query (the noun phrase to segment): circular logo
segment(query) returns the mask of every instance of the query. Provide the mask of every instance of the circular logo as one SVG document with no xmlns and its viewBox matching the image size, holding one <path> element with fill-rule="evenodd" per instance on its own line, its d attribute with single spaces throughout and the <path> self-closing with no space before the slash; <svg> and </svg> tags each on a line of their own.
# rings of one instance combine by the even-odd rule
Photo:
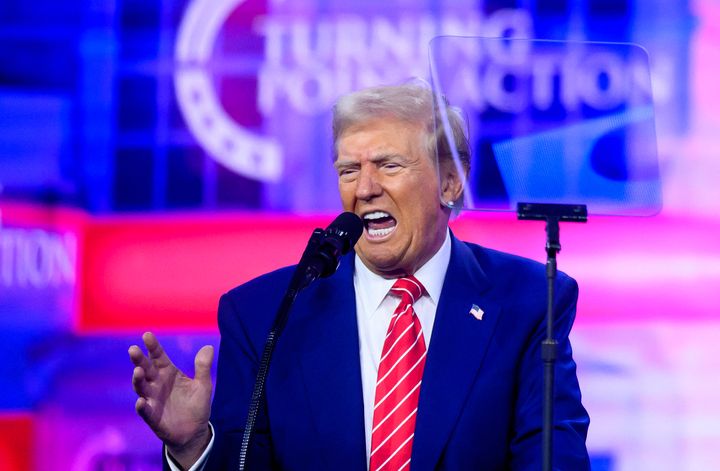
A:
<svg viewBox="0 0 720 471">
<path fill-rule="evenodd" d="M 247 177 L 270 182 L 279 181 L 282 171 L 282 151 L 279 143 L 273 139 L 257 134 L 238 125 L 224 109 L 215 89 L 208 65 L 218 33 L 229 16 L 245 0 L 195 0 L 189 4 L 179 28 L 175 48 L 176 67 L 174 79 L 178 104 L 190 131 L 206 151 L 221 164 L 234 171 Z"/>
</svg>

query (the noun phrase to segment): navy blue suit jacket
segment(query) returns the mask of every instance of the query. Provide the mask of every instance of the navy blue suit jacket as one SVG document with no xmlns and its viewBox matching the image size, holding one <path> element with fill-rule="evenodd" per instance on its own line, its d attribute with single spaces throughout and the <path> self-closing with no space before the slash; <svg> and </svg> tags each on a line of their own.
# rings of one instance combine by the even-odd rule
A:
<svg viewBox="0 0 720 471">
<path fill-rule="evenodd" d="M 542 381 L 541 342 L 545 335 L 546 283 L 542 264 L 453 239 L 450 263 L 439 302 L 421 388 L 411 463 L 411 470 L 537 470 L 541 469 Z M 253 469 L 326 470 L 366 470 L 364 421 L 355 297 L 353 284 L 354 254 L 350 253 L 343 259 L 336 275 L 318 281 L 299 295 L 274 353 L 267 383 L 267 400 L 249 458 Z M 221 337 L 216 389 L 211 419 L 216 431 L 216 440 L 206 469 L 234 469 L 258 362 L 271 323 L 293 270 L 287 267 L 260 277 L 228 292 L 220 301 L 219 322 Z M 589 418 L 582 404 L 568 336 L 574 317 L 577 292 L 576 281 L 559 273 L 556 290 L 556 336 L 559 341 L 556 381 L 554 468 L 562 470 L 588 470 L 589 463 L 585 442 Z M 481 321 L 468 312 L 474 303 L 485 312 Z"/>
</svg>

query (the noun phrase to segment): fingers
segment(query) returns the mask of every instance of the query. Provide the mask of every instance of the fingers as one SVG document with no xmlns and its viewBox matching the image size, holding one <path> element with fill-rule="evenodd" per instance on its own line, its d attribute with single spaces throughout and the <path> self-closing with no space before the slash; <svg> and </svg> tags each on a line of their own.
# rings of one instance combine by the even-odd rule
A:
<svg viewBox="0 0 720 471">
<path fill-rule="evenodd" d="M 139 396 L 135 404 L 136 411 L 144 421 L 151 425 L 151 427 L 155 427 L 152 417 L 153 413 L 153 404 L 157 404 L 157 398 L 154 397 L 153 388 L 149 381 L 147 380 L 145 370 L 141 367 L 138 366 L 134 368 L 133 373 L 132 382 L 134 390 Z"/>
<path fill-rule="evenodd" d="M 152 408 L 148 400 L 143 397 L 139 397 L 135 404 L 136 413 L 137 412 L 143 420 L 149 423 L 152 416 Z"/>
<path fill-rule="evenodd" d="M 163 357 L 167 358 L 165 351 L 155 335 L 151 332 L 145 332 L 143 335 L 143 342 L 148 351 L 148 355 L 151 359 L 155 360 Z"/>
<path fill-rule="evenodd" d="M 141 367 L 138 366 L 134 368 L 132 378 L 132 383 L 134 391 L 141 397 L 147 397 L 149 392 L 149 387 L 148 382 L 146 378 L 145 370 Z"/>
<path fill-rule="evenodd" d="M 206 345 L 199 350 L 195 357 L 195 379 L 205 382 L 210 382 L 211 380 L 210 374 L 214 353 L 214 348 L 210 345 Z"/>
<path fill-rule="evenodd" d="M 153 370 L 152 366 L 149 360 L 137 345 L 129 346 L 128 353 L 130 358 L 135 367 L 133 371 L 132 382 L 134 391 L 139 395 L 146 395 L 146 388 L 147 372 Z"/>
<path fill-rule="evenodd" d="M 146 405 L 147 405 L 147 403 L 146 399 L 142 397 L 138 397 L 135 404 L 135 408 L 137 413 L 142 416 Z"/>
<path fill-rule="evenodd" d="M 139 346 L 133 345 L 129 347 L 128 352 L 131 361 L 135 366 L 133 373 L 132 380 L 133 388 L 138 395 L 142 397 L 147 397 L 150 391 L 150 382 L 155 380 L 159 373 L 157 362 L 161 362 L 167 358 L 160 344 L 152 333 L 146 332 L 143 336 L 143 342 L 148 350 L 148 356 L 145 355 Z"/>
<path fill-rule="evenodd" d="M 132 362 L 135 366 L 139 366 L 145 369 L 149 367 L 150 363 L 148 359 L 137 345 L 133 345 L 129 347 L 128 352 L 130 358 Z"/>
<path fill-rule="evenodd" d="M 146 332 L 142 338 L 148 352 L 148 358 L 150 359 L 153 366 L 162 369 L 168 367 L 176 368 L 166 353 L 164 349 L 152 332 Z"/>
<path fill-rule="evenodd" d="M 145 378 L 149 381 L 154 380 L 158 374 L 158 370 L 155 366 L 150 360 L 142 351 L 137 345 L 132 345 L 128 350 L 129 357 L 134 365 L 143 369 L 145 374 Z"/>
</svg>

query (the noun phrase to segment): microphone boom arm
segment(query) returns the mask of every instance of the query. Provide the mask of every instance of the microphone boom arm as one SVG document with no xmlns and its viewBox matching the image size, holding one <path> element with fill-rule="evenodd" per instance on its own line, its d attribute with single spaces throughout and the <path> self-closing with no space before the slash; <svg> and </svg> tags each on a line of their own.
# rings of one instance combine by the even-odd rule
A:
<svg viewBox="0 0 720 471">
<path fill-rule="evenodd" d="M 289 317 L 290 310 L 299 292 L 320 276 L 317 270 L 309 263 L 317 249 L 324 233 L 322 229 L 316 228 L 313 232 L 293 275 L 276 314 L 271 328 L 266 340 L 262 356 L 260 360 L 245 426 L 239 454 L 238 470 L 242 471 L 246 469 L 247 454 L 252 440 L 259 410 L 264 398 L 264 391 L 271 358 L 278 339 L 286 324 Z"/>
<path fill-rule="evenodd" d="M 299 292 L 318 278 L 332 275 L 338 268 L 340 257 L 353 247 L 362 233 L 362 223 L 356 215 L 346 212 L 337 217 L 325 230 L 318 228 L 314 230 L 295 270 L 277 311 L 263 350 L 252 394 L 239 454 L 238 471 L 246 470 L 247 456 L 261 404 L 263 403 L 265 386 L 271 359 L 277 341 L 288 321 L 290 310 Z"/>
</svg>

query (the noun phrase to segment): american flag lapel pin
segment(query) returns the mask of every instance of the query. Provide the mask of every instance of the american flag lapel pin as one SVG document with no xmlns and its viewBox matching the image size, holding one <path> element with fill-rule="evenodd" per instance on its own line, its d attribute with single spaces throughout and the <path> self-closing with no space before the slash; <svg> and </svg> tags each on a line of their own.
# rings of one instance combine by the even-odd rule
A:
<svg viewBox="0 0 720 471">
<path fill-rule="evenodd" d="M 475 304 L 473 304 L 469 312 L 470 314 L 478 320 L 482 320 L 484 313 L 484 312 L 480 307 Z"/>
</svg>

